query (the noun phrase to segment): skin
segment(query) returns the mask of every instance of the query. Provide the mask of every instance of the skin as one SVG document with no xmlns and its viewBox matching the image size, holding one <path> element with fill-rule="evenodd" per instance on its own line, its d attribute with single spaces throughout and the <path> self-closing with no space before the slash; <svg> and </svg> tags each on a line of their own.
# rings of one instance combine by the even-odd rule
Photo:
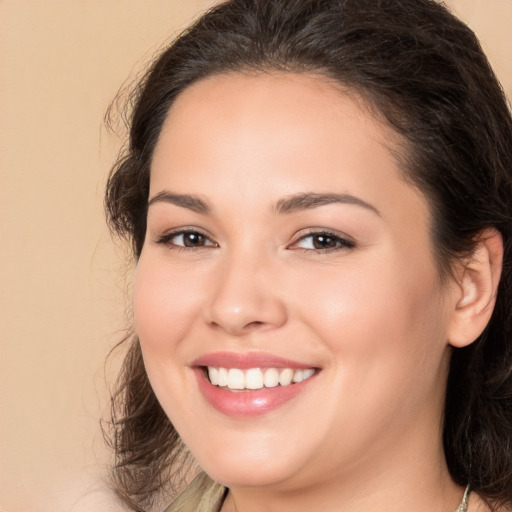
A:
<svg viewBox="0 0 512 512">
<path fill-rule="evenodd" d="M 222 511 L 357 511 L 378 509 L 453 512 L 464 491 L 449 478 L 441 443 L 443 400 L 451 348 L 449 342 L 462 292 L 458 282 L 441 282 L 433 255 L 428 202 L 419 191 L 406 183 L 391 150 L 402 151 L 397 135 L 355 96 L 316 76 L 285 74 L 244 75 L 234 74 L 205 79 L 186 89 L 175 102 L 161 132 L 152 163 L 150 199 L 164 193 L 192 195 L 207 203 L 209 212 L 196 211 L 196 205 L 153 200 L 149 206 L 147 235 L 136 273 L 134 296 L 135 321 L 150 381 L 166 413 L 201 466 L 213 478 L 231 489 Z M 322 369 L 297 397 L 267 414 L 249 418 L 231 418 L 210 407 L 199 390 L 192 362 L 202 355 L 217 352 L 268 353 Z M 275 205 L 295 194 L 348 194 L 358 200 L 279 212 Z M 193 247 L 183 247 L 183 236 L 161 237 L 187 228 L 200 232 L 204 237 Z M 316 249 L 311 232 L 332 231 L 334 242 L 329 250 Z M 474 496 L 471 510 L 483 510 L 481 502 Z"/>
</svg>

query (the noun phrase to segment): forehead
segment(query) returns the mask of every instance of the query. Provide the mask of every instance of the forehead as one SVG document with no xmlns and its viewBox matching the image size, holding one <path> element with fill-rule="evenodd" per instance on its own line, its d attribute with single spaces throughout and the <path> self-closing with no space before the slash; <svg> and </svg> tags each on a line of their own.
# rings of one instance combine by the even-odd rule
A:
<svg viewBox="0 0 512 512">
<path fill-rule="evenodd" d="M 372 127 L 375 134 L 382 131 L 385 139 L 391 144 L 399 145 L 405 142 L 389 125 L 376 109 L 357 91 L 325 76 L 311 73 L 276 72 L 232 72 L 210 76 L 194 83 L 179 94 L 172 105 L 162 128 L 163 133 L 172 128 L 173 124 L 187 120 L 193 123 L 194 119 L 207 119 L 214 115 L 217 122 L 236 120 L 239 125 L 245 120 L 249 120 L 254 127 L 257 122 L 271 124 L 281 118 L 280 114 L 285 112 L 288 116 L 293 115 L 300 124 L 308 118 L 313 119 L 315 112 L 318 116 L 326 116 L 333 121 L 350 118 L 358 121 L 368 129 Z M 273 111 L 269 106 L 278 107 Z"/>
<path fill-rule="evenodd" d="M 163 167 L 167 170 L 177 164 L 181 175 L 194 165 L 206 165 L 212 172 L 212 166 L 217 159 L 225 166 L 228 159 L 239 167 L 240 172 L 247 172 L 258 165 L 262 168 L 269 158 L 276 160 L 283 156 L 300 158 L 302 167 L 309 163 L 311 173 L 317 170 L 316 159 L 319 153 L 339 158 L 343 152 L 340 167 L 347 160 L 356 158 L 359 151 L 372 156 L 378 154 L 392 165 L 399 167 L 396 155 L 403 151 L 404 142 L 390 126 L 373 113 L 369 106 L 356 91 L 342 88 L 339 84 L 318 75 L 277 72 L 273 73 L 249 74 L 235 73 L 213 76 L 195 83 L 180 94 L 172 106 L 165 121 L 153 156 L 152 181 L 156 179 Z M 244 162 L 234 162 L 245 154 Z M 209 162 L 199 161 L 207 155 Z M 337 155 L 332 154 L 334 148 L 338 148 Z"/>
</svg>

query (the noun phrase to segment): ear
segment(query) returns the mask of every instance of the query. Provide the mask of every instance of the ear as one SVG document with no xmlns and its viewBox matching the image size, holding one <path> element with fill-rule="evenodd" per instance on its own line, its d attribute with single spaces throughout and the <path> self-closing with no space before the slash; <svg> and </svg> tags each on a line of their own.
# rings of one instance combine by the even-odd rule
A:
<svg viewBox="0 0 512 512">
<path fill-rule="evenodd" d="M 460 263 L 461 267 L 457 275 L 455 286 L 454 306 L 449 326 L 448 339 L 449 344 L 455 347 L 463 347 L 469 345 L 478 338 L 487 325 L 491 317 L 496 300 L 498 286 L 501 274 L 503 255 L 503 242 L 501 234 L 496 229 L 488 228 L 480 234 L 474 251 L 469 258 L 464 260 Z"/>
</svg>

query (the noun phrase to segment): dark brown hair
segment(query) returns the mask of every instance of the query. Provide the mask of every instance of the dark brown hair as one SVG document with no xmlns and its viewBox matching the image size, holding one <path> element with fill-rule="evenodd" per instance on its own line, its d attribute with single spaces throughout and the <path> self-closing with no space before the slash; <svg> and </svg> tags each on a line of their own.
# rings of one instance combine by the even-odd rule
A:
<svg viewBox="0 0 512 512">
<path fill-rule="evenodd" d="M 405 142 L 402 158 L 405 178 L 424 193 L 429 200 L 433 217 L 432 238 L 442 276 L 449 272 L 451 263 L 472 251 L 477 236 L 486 228 L 493 227 L 502 233 L 505 248 L 504 265 L 496 307 L 489 325 L 476 342 L 466 348 L 454 350 L 448 379 L 444 431 L 445 452 L 451 475 L 458 484 L 470 486 L 492 502 L 512 504 L 512 144 L 512 122 L 506 99 L 473 32 L 434 0 L 230 0 L 212 9 L 181 35 L 156 60 L 133 94 L 129 147 L 111 171 L 106 192 L 107 214 L 112 231 L 131 240 L 135 258 L 139 257 L 144 242 L 151 161 L 154 148 L 171 105 L 184 89 L 205 77 L 225 72 L 282 71 L 311 73 L 330 78 L 359 95 L 400 134 Z M 142 511 L 154 495 L 178 475 L 185 451 L 177 434 L 153 395 L 144 369 L 138 340 L 133 337 L 114 398 L 113 421 L 116 456 L 114 476 L 119 494 L 137 511 Z"/>
</svg>

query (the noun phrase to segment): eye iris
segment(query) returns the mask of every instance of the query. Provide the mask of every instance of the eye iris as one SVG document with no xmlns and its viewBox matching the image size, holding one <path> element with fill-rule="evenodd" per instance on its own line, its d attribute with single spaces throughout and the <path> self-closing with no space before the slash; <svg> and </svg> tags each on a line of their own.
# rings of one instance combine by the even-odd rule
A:
<svg viewBox="0 0 512 512">
<path fill-rule="evenodd" d="M 315 249 L 324 249 L 333 248 L 337 246 L 337 242 L 336 239 L 330 236 L 326 235 L 317 235 L 313 237 L 313 245 Z"/>
<path fill-rule="evenodd" d="M 184 246 L 189 247 L 195 247 L 204 245 L 204 236 L 201 235 L 197 233 L 189 232 L 191 233 L 185 233 L 183 236 L 183 242 Z"/>
</svg>

